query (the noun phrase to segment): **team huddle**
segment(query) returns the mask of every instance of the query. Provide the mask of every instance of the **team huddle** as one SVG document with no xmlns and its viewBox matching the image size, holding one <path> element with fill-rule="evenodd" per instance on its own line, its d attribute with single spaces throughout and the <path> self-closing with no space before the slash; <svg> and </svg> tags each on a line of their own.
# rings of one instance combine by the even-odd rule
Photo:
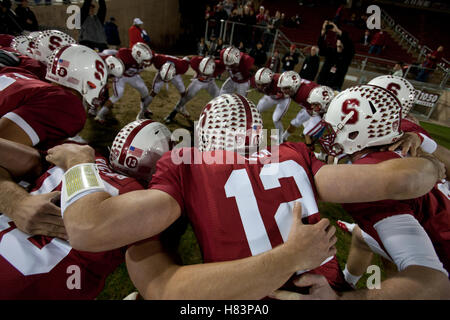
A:
<svg viewBox="0 0 450 320">
<path fill-rule="evenodd" d="M 125 261 L 129 276 L 143 299 L 435 299 L 450 299 L 450 190 L 448 180 L 450 152 L 437 144 L 409 113 L 414 103 L 414 88 L 406 79 L 392 76 L 379 76 L 365 85 L 354 86 L 339 93 L 328 87 L 304 80 L 294 70 L 277 74 L 266 68 L 256 69 L 253 58 L 231 46 L 222 50 L 219 58 L 192 56 L 182 58 L 156 53 L 146 44 L 98 53 L 82 45 L 61 31 L 49 30 L 15 38 L 0 34 L 0 215 L 0 299 L 95 299 L 103 289 L 106 277 Z M 104 125 L 113 107 L 123 96 L 126 83 L 139 91 L 141 99 L 136 119 L 118 132 L 106 157 L 87 145 L 75 142 L 73 138 L 83 129 L 88 114 Z M 172 123 L 178 113 L 192 121 L 186 106 L 200 90 L 206 89 L 212 98 L 203 108 L 194 129 L 196 145 L 179 147 L 172 132 L 162 123 L 152 120 L 151 102 L 167 82 L 172 82 L 180 95 L 179 100 L 162 122 Z M 341 270 L 336 257 L 336 230 L 329 220 L 320 217 L 318 201 L 342 204 L 357 224 L 338 221 L 338 225 L 352 233 L 352 243 L 345 268 Z M 191 224 L 202 253 L 203 264 L 182 265 L 174 255 L 173 244 L 187 220 Z M 371 263 L 374 253 L 380 255 L 391 271 L 378 290 L 356 289 L 356 284 Z M 278 133 L 267 146 L 262 139 L 263 122 L 261 113 L 275 106 L 272 119 Z M 286 129 L 281 124 L 292 100 L 303 107 Z M 149 91 L 140 74 L 152 65 L 158 70 Z M 295 130 L 302 126 L 306 142 L 286 142 Z M 246 97 L 251 87 L 263 94 L 257 105 Z M 182 77 L 191 67 L 196 73 L 186 89 Z M 70 272 L 75 266 L 81 275 L 79 283 L 69 283 Z M 229 74 L 221 88 L 216 85 L 216 78 L 224 73 Z M 315 153 L 317 142 L 322 151 Z M 111 82 L 113 95 L 108 95 Z"/>
</svg>

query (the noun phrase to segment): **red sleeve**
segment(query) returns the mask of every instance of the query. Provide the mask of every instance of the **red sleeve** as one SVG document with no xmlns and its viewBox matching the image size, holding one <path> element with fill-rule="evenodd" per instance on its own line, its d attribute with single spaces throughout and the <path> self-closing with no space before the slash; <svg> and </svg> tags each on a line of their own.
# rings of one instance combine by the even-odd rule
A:
<svg viewBox="0 0 450 320">
<path fill-rule="evenodd" d="M 149 185 L 149 189 L 154 189 L 162 191 L 168 194 L 174 198 L 178 203 L 180 207 L 182 212 L 184 212 L 184 206 L 182 186 L 181 179 L 181 169 L 182 164 L 175 164 L 171 157 L 172 153 L 171 151 L 165 153 L 161 159 L 157 162 L 156 171 Z M 179 150 L 181 159 L 184 152 L 190 149 L 183 149 Z"/>
<path fill-rule="evenodd" d="M 167 57 L 165 55 L 159 54 L 155 54 L 155 55 L 152 60 L 153 64 L 157 70 L 160 70 L 163 64 L 167 61 Z"/>
<path fill-rule="evenodd" d="M 11 43 L 14 38 L 14 36 L 6 34 L 0 34 L 0 47 L 6 47 L 10 47 Z M 3 49 L 5 48 L 1 48 Z"/>
<path fill-rule="evenodd" d="M 190 61 L 190 65 L 193 70 L 198 74 L 199 74 L 199 65 L 203 57 L 197 56 L 195 57 L 193 57 Z"/>
<path fill-rule="evenodd" d="M 221 62 L 223 61 L 216 59 L 218 60 L 215 60 L 216 65 L 214 75 L 214 77 L 216 77 L 222 74 L 225 70 L 225 65 Z"/>
<path fill-rule="evenodd" d="M 24 56 L 20 56 L 20 64 L 18 67 L 26 70 L 34 74 L 41 80 L 46 81 L 45 76 L 46 78 L 47 67 L 41 62 L 37 60 Z"/>
<path fill-rule="evenodd" d="M 21 117 L 36 133 L 39 137 L 40 142 L 44 142 L 62 140 L 74 136 L 83 129 L 86 119 L 86 112 L 80 99 L 71 93 L 60 87 L 54 87 L 48 90 L 44 90 L 26 100 L 20 107 L 16 108 L 13 112 Z"/>
<path fill-rule="evenodd" d="M 255 80 L 255 78 L 253 75 L 250 79 L 250 86 L 253 88 L 257 88 Z"/>
<path fill-rule="evenodd" d="M 175 62 L 176 72 L 178 75 L 182 75 L 186 73 L 188 71 L 190 64 L 189 60 L 183 59 L 179 59 Z"/>
</svg>

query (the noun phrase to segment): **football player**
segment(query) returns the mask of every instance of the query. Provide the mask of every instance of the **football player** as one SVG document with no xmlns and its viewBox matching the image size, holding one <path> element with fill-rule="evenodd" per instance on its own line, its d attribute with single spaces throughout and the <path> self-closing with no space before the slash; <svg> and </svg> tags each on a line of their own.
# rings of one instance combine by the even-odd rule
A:
<svg viewBox="0 0 450 320">
<path fill-rule="evenodd" d="M 420 126 L 419 122 L 412 116 L 410 112 L 415 102 L 415 90 L 411 83 L 403 78 L 389 75 L 377 77 L 371 80 L 368 84 L 379 86 L 392 92 L 399 100 L 402 105 L 402 110 L 401 131 L 408 133 L 408 140 L 402 146 L 402 152 L 404 156 L 409 150 L 414 157 L 417 148 L 420 146 L 422 150 L 435 156 L 446 165 L 447 177 L 448 179 L 450 172 L 450 150 L 438 144 L 433 140 L 428 132 Z M 399 144 L 394 144 L 388 149 L 392 151 L 396 150 L 399 146 Z M 416 134 L 411 134 L 413 132 Z"/>
<path fill-rule="evenodd" d="M 345 165 L 324 165 L 301 143 L 286 143 L 276 148 L 267 147 L 254 154 L 247 152 L 261 144 L 262 119 L 254 104 L 241 95 L 220 95 L 208 103 L 201 114 L 196 130 L 199 143 L 198 148 L 179 148 L 165 154 L 159 161 L 149 190 L 132 192 L 112 199 L 95 178 L 89 185 L 76 185 L 72 177 L 75 172 L 87 177 L 82 168 L 92 166 L 92 157 L 73 146 L 63 145 L 50 149 L 46 159 L 66 169 L 66 180 L 62 188 L 62 211 L 67 232 L 74 248 L 89 251 L 102 251 L 149 238 L 165 229 L 184 213 L 192 223 L 203 252 L 204 262 L 229 261 L 258 255 L 282 244 L 288 237 L 292 222 L 291 208 L 296 200 L 302 202 L 302 216 L 308 224 L 321 223 L 316 199 L 332 202 L 354 202 L 412 198 L 427 193 L 440 177 L 438 168 L 434 162 L 423 158 L 396 159 L 376 165 L 359 166 Z M 335 257 L 331 255 L 311 272 L 325 275 L 336 288 L 341 284 L 341 274 Z M 291 268 L 284 280 L 289 280 Z M 244 291 L 249 288 L 239 287 Z"/>
<path fill-rule="evenodd" d="M 154 97 L 158 94 L 165 83 L 168 84 L 170 81 L 176 87 L 179 92 L 182 100 L 186 95 L 186 90 L 181 76 L 187 72 L 189 68 L 190 62 L 188 57 L 180 58 L 161 54 L 157 54 L 154 59 L 154 66 L 158 71 L 153 80 L 152 87 L 149 100 L 151 104 Z"/>
<path fill-rule="evenodd" d="M 144 69 L 150 67 L 155 54 L 145 43 L 136 43 L 131 49 L 127 48 L 120 48 L 115 57 L 123 63 L 124 67 L 123 76 L 114 78 L 113 83 L 113 96 L 109 98 L 96 115 L 95 120 L 101 124 L 105 124 L 106 120 L 106 116 L 111 110 L 114 104 L 118 102 L 122 97 L 125 89 L 125 85 L 128 84 L 139 91 L 141 98 L 140 107 L 140 111 L 137 118 L 142 119 L 149 119 L 151 116 L 151 111 L 147 108 L 151 101 L 148 89 L 140 74 Z"/>
<path fill-rule="evenodd" d="M 124 262 L 125 248 L 116 248 L 105 252 L 91 253 L 78 251 L 72 248 L 67 240 L 58 205 L 62 181 L 64 173 L 61 168 L 41 163 L 39 154 L 33 149 L 5 140 L 0 140 L 1 149 L 8 152 L 0 155 L 0 187 L 2 191 L 0 197 L 0 276 L 0 299 L 95 299 L 102 290 L 107 276 L 115 270 L 118 265 Z M 136 190 L 142 190 L 143 186 L 140 182 L 148 183 L 155 168 L 156 161 L 169 149 L 170 131 L 162 124 L 149 120 L 132 122 L 124 127 L 115 138 L 109 161 L 99 154 L 95 154 L 96 174 L 100 177 L 110 195 L 114 196 Z M 12 182 L 10 178 L 23 177 L 27 172 L 39 176 L 30 187 L 30 193 Z"/>
<path fill-rule="evenodd" d="M 222 85 L 219 95 L 237 93 L 243 96 L 247 96 L 250 85 L 250 80 L 252 75 L 256 70 L 256 66 L 254 66 L 254 58 L 245 53 L 240 52 L 240 50 L 232 46 L 225 49 L 222 49 L 220 53 L 220 59 L 223 65 L 224 64 L 229 76 Z"/>
<path fill-rule="evenodd" d="M 287 111 L 290 103 L 290 97 L 284 95 L 280 88 L 277 86 L 280 74 L 274 74 L 269 68 L 260 68 L 251 79 L 251 86 L 257 88 L 258 92 L 265 94 L 259 101 L 257 105 L 257 110 L 261 113 L 275 105 L 277 105 L 273 113 L 272 118 L 275 128 L 279 130 L 278 135 L 280 139 L 284 129 L 281 119 Z"/>
<path fill-rule="evenodd" d="M 189 112 L 187 111 L 185 106 L 189 101 L 193 99 L 198 92 L 203 89 L 207 90 L 213 99 L 219 95 L 219 89 L 215 81 L 216 77 L 220 76 L 224 71 L 224 67 L 220 60 L 216 60 L 212 57 L 195 56 L 190 58 L 190 66 L 196 73 L 188 87 L 185 94 L 178 102 L 171 113 L 163 120 L 167 123 L 172 122 L 178 112 L 188 119 L 190 118 Z"/>
<path fill-rule="evenodd" d="M 354 271 L 361 270 L 369 265 L 372 257 L 371 251 L 379 254 L 396 265 L 399 272 L 381 283 L 381 288 L 377 290 L 364 289 L 336 295 L 321 277 L 308 277 L 299 281 L 299 285 L 314 286 L 310 297 L 296 296 L 302 298 L 381 299 L 450 299 L 450 283 L 447 278 L 450 267 L 450 240 L 448 236 L 450 229 L 450 204 L 448 183 L 439 181 L 433 189 L 423 196 L 409 200 L 384 200 L 370 203 L 344 204 L 344 208 L 350 213 L 361 229 L 352 231 L 355 235 L 348 263 L 347 279 L 355 284 L 361 274 Z M 324 119 L 328 126 L 329 133 L 322 139 L 324 149 L 334 156 L 343 152 L 350 155 L 355 166 L 380 163 L 401 157 L 401 152 L 379 151 L 379 147 L 396 142 L 403 133 L 400 129 L 402 106 L 398 99 L 388 90 L 373 85 L 364 85 L 348 89 L 340 93 L 332 102 Z M 387 116 L 380 110 L 388 108 Z"/>
<path fill-rule="evenodd" d="M 15 68 L 2 68 L 0 75 L 1 89 L 0 94 L 0 137 L 30 146 L 38 146 L 44 149 L 78 133 L 84 126 L 86 115 L 82 100 L 86 100 L 89 105 L 98 97 L 106 83 L 107 71 L 104 63 L 97 53 L 84 46 L 72 44 L 73 45 L 64 46 L 54 51 L 47 66 L 46 78 L 50 83 L 41 81 L 33 74 L 23 69 Z"/>
<path fill-rule="evenodd" d="M 303 107 L 291 122 L 287 130 L 283 134 L 282 138 L 285 142 L 291 134 L 299 127 L 303 125 L 305 126 L 304 133 L 310 136 L 318 134 L 323 128 L 317 125 L 317 121 L 313 121 L 307 126 L 303 124 L 310 119 L 312 115 L 319 115 L 320 111 L 324 107 L 321 105 L 325 105 L 333 98 L 334 94 L 331 95 L 332 90 L 328 90 L 328 87 L 323 87 L 311 81 L 302 79 L 296 71 L 287 71 L 282 73 L 279 79 L 278 84 L 284 94 L 292 98 L 298 104 Z M 323 94 L 320 100 L 314 99 L 318 96 L 312 93 L 316 92 Z M 313 147 L 311 139 L 309 139 L 309 147 Z M 311 103 L 318 104 L 313 107 Z M 319 111 L 314 111 L 314 109 L 318 109 Z M 313 101 L 309 99 L 313 97 Z M 316 90 L 313 90 L 317 88 L 321 88 Z"/>
</svg>

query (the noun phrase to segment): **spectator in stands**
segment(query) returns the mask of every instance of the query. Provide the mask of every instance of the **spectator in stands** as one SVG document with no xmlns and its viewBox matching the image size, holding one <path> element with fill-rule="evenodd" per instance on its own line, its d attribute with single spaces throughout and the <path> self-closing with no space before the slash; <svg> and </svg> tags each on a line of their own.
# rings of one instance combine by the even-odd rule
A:
<svg viewBox="0 0 450 320">
<path fill-rule="evenodd" d="M 223 48 L 223 42 L 222 38 L 218 38 L 217 41 L 214 42 L 214 48 L 212 44 L 210 50 L 210 55 L 214 56 L 216 59 L 220 59 L 220 52 Z"/>
<path fill-rule="evenodd" d="M 325 21 L 323 25 L 320 37 L 318 42 L 320 55 L 324 56 L 325 60 L 317 80 L 317 84 L 328 86 L 335 90 L 340 91 L 350 64 L 354 55 L 354 47 L 352 42 L 347 33 L 339 29 L 333 22 Z M 337 35 L 336 48 L 331 47 L 327 45 L 325 37 L 328 29 L 332 33 L 333 32 Z"/>
<path fill-rule="evenodd" d="M 133 25 L 130 27 L 128 32 L 129 36 L 129 48 L 132 48 L 136 43 L 141 42 L 145 43 L 150 46 L 150 38 L 145 30 L 142 28 L 143 22 L 140 18 L 135 18 L 133 21 Z"/>
<path fill-rule="evenodd" d="M 249 55 L 255 59 L 253 64 L 259 68 L 263 67 L 266 63 L 267 59 L 267 55 L 265 51 L 261 42 L 258 42 L 254 48 L 249 52 Z"/>
<path fill-rule="evenodd" d="M 265 66 L 271 70 L 275 73 L 279 73 L 281 68 L 281 61 L 278 49 L 277 48 L 274 52 L 273 56 L 269 58 Z"/>
<path fill-rule="evenodd" d="M 265 14 L 265 8 L 262 6 L 261 5 L 259 9 L 259 13 L 256 17 L 256 20 L 257 24 L 261 24 L 263 22 L 268 22 L 269 18 L 270 17 Z"/>
<path fill-rule="evenodd" d="M 197 45 L 197 55 L 202 56 L 208 55 L 207 54 L 209 50 L 208 45 L 206 43 L 204 38 L 202 37 Z"/>
<path fill-rule="evenodd" d="M 264 49 L 267 51 L 269 50 L 273 42 L 275 35 L 277 29 L 280 28 L 282 23 L 280 11 L 276 11 L 276 12 L 275 16 L 271 18 L 267 27 L 263 34 Z"/>
<path fill-rule="evenodd" d="M 21 0 L 17 7 L 16 7 L 15 11 L 17 18 L 18 21 L 23 29 L 27 31 L 38 31 L 38 23 L 35 15 L 28 5 L 28 0 Z"/>
<path fill-rule="evenodd" d="M 17 35 L 21 34 L 23 30 L 19 23 L 15 14 L 11 9 L 12 4 L 10 0 L 4 0 L 0 2 L 0 34 L 4 34 Z"/>
<path fill-rule="evenodd" d="M 223 6 L 220 2 L 216 7 L 215 14 L 214 12 L 214 17 L 216 20 L 216 21 L 220 23 L 221 20 L 225 20 L 224 21 L 228 19 L 228 15 L 226 11 L 225 11 Z"/>
<path fill-rule="evenodd" d="M 294 69 L 294 67 L 298 64 L 299 60 L 298 56 L 300 55 L 296 52 L 296 45 L 292 44 L 290 48 L 290 51 L 283 56 L 282 61 L 282 72 L 295 70 Z"/>
<path fill-rule="evenodd" d="M 301 19 L 299 15 L 299 14 L 294 15 L 296 16 L 291 16 L 291 18 L 285 21 L 285 22 L 284 26 L 290 28 L 298 28 L 300 27 Z"/>
<path fill-rule="evenodd" d="M 226 12 L 228 16 L 230 15 L 234 7 L 234 5 L 233 0 L 224 0 L 223 3 L 223 7 Z"/>
<path fill-rule="evenodd" d="M 341 17 L 343 16 L 344 6 L 342 3 L 338 8 L 337 10 L 334 18 L 333 21 L 336 25 L 340 23 Z"/>
<path fill-rule="evenodd" d="M 369 30 L 365 30 L 364 36 L 361 38 L 360 43 L 365 46 L 369 46 L 371 43 L 371 35 Z"/>
<path fill-rule="evenodd" d="M 113 49 L 119 49 L 121 43 L 120 38 L 118 27 L 115 22 L 115 18 L 111 17 L 109 21 L 105 23 L 104 27 L 108 45 Z"/>
<path fill-rule="evenodd" d="M 238 47 L 236 48 L 238 48 L 240 52 L 245 53 L 247 52 L 247 50 L 243 41 L 240 41 Z"/>
<path fill-rule="evenodd" d="M 378 55 L 380 54 L 382 50 L 384 50 L 386 43 L 386 35 L 382 28 L 380 31 L 375 34 L 371 42 L 371 46 L 368 52 L 370 54 L 374 54 Z"/>
<path fill-rule="evenodd" d="M 252 34 L 253 32 L 253 26 L 256 25 L 256 16 L 249 6 L 246 5 L 244 8 L 244 12 L 242 20 L 242 22 L 246 24 L 244 32 L 244 36 L 243 40 L 247 45 L 252 44 L 254 43 Z"/>
<path fill-rule="evenodd" d="M 441 44 L 433 53 L 428 54 L 425 60 L 422 65 L 422 67 L 419 72 L 416 78 L 417 81 L 425 82 L 427 81 L 430 74 L 435 70 L 437 66 L 440 62 L 443 57 L 443 52 L 444 48 Z"/>
<path fill-rule="evenodd" d="M 309 81 L 314 81 L 318 71 L 320 62 L 319 54 L 319 50 L 317 46 L 312 46 L 310 49 L 310 53 L 306 58 L 303 63 L 302 69 L 301 69 L 300 73 L 299 73 L 302 79 L 311 80 Z"/>
<path fill-rule="evenodd" d="M 404 63 L 402 62 L 398 62 L 394 65 L 393 70 L 393 76 L 403 77 L 403 69 Z"/>
<path fill-rule="evenodd" d="M 105 32 L 104 28 L 104 24 L 107 10 L 105 0 L 98 0 L 99 8 L 95 14 L 96 5 L 92 3 L 92 0 L 85 0 L 81 9 L 81 27 L 79 39 L 79 43 L 88 47 L 92 49 L 100 52 L 107 49 L 107 41 Z"/>
</svg>

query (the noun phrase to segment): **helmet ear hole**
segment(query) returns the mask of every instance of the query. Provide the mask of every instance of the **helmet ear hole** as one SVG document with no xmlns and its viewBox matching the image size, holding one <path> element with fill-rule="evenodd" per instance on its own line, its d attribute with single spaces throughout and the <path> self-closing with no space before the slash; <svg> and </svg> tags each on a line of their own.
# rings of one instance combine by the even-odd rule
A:
<svg viewBox="0 0 450 320">
<path fill-rule="evenodd" d="M 355 131 L 351 132 L 348 136 L 348 137 L 350 140 L 354 140 L 358 137 L 359 133 L 359 131 Z"/>
</svg>

